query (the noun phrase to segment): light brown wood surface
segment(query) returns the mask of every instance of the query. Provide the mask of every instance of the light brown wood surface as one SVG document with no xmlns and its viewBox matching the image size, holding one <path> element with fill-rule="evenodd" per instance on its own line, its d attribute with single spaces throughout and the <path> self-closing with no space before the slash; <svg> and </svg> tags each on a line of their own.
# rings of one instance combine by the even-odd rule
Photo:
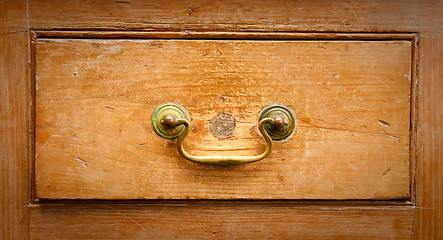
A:
<svg viewBox="0 0 443 240">
<path fill-rule="evenodd" d="M 324 207 L 312 205 L 302 206 L 289 204 L 285 202 L 265 204 L 256 204 L 236 202 L 226 203 L 207 203 L 163 204 L 153 206 L 148 204 L 132 205 L 100 204 L 86 205 L 52 206 L 31 208 L 31 220 L 34 224 L 31 233 L 31 239 L 177 239 L 306 239 L 411 239 L 413 235 L 411 223 L 413 217 L 411 207 L 397 206 L 385 206 L 381 207 L 367 206 L 332 206 Z"/>
<path fill-rule="evenodd" d="M 413 136 L 412 157 L 414 178 L 412 202 L 413 208 L 400 206 L 392 211 L 385 211 L 385 201 L 371 208 L 381 210 L 371 218 L 351 218 L 356 207 L 346 202 L 340 202 L 345 207 L 317 215 L 310 209 L 306 215 L 298 215 L 294 212 L 289 216 L 295 218 L 294 224 L 306 222 L 303 229 L 294 229 L 272 227 L 272 233 L 282 238 L 303 239 L 303 235 L 294 235 L 306 228 L 313 234 L 319 233 L 311 238 L 342 239 L 369 239 L 368 235 L 360 229 L 372 229 L 371 233 L 381 239 L 442 239 L 442 188 L 443 174 L 441 137 L 442 114 L 442 52 L 443 2 L 436 0 L 424 1 L 408 0 L 399 2 L 395 0 L 359 1 L 305 1 L 301 2 L 285 1 L 183 1 L 62 1 L 32 0 L 27 7 L 23 0 L 0 1 L 0 20 L 2 27 L 2 39 L 4 32 L 15 33 L 29 29 L 52 30 L 80 29 L 99 30 L 142 30 L 179 31 L 186 35 L 188 31 L 249 31 L 330 32 L 418 32 L 419 59 L 417 71 L 419 100 L 413 109 L 418 117 L 417 134 Z M 61 239 L 65 238 L 77 239 L 88 234 L 89 238 L 100 238 L 100 234 L 118 235 L 127 228 L 134 231 L 123 233 L 134 238 L 144 238 L 145 227 L 136 228 L 133 221 L 117 221 L 121 216 L 91 217 L 95 205 L 80 204 L 85 210 L 81 211 L 70 203 L 60 204 L 57 212 L 55 205 L 33 204 L 34 208 L 30 211 L 32 239 Z M 2 208 L 0 230 L 4 239 L 26 239 L 28 235 L 27 212 L 22 210 L 27 198 L 14 202 L 2 201 L 12 196 L 27 196 L 30 190 L 23 181 L 28 175 L 21 153 L 27 151 L 21 144 L 5 148 L 1 157 L 0 204 Z M 10 86 L 5 92 L 24 92 L 23 85 L 15 83 L 25 79 L 25 74 L 17 78 L 5 77 L 17 71 L 2 72 L 1 78 Z M 6 128 L 2 125 L 2 141 L 23 140 L 23 128 Z M 2 48 L 25 53 L 27 43 L 12 38 L 1 43 Z M 27 97 L 23 94 L 13 103 L 6 99 L 6 95 L 2 95 L 2 106 L 13 106 L 14 110 L 27 112 L 25 104 Z M 9 70 L 21 65 L 22 58 L 18 57 L 0 68 Z M 164 232 L 171 232 L 177 225 L 170 222 L 160 222 Z M 336 215 L 353 220 L 336 226 Z M 188 224 L 190 231 L 202 226 L 198 220 Z M 407 218 L 403 211 L 409 211 L 412 221 L 401 221 Z M 334 228 L 335 234 L 327 234 L 322 230 Z M 69 235 L 62 235 L 63 229 L 70 228 Z M 258 229 L 254 237 L 259 238 L 263 236 Z M 228 211 L 234 207 L 223 205 L 223 210 Z M 257 222 L 250 225 L 252 229 L 261 225 Z M 243 216 L 233 215 L 233 219 L 240 220 Z M 219 226 L 224 227 L 230 224 L 223 221 Z M 204 214 L 192 215 L 199 220 Z M 2 59 L 12 59 L 9 55 L 5 57 L 2 51 Z M 283 208 L 289 203 L 284 203 L 275 208 Z M 12 123 L 16 120 L 10 118 L 5 122 Z M 315 214 L 318 221 L 310 221 Z M 319 221 L 327 223 L 316 227 Z M 105 227 L 109 232 L 99 231 Z M 187 215 L 193 211 L 189 207 Z M 144 212 L 138 208 L 138 214 Z M 140 218 L 145 217 L 152 209 Z"/>
<path fill-rule="evenodd" d="M 417 239 L 443 239 L 443 215 L 442 211 L 443 205 L 443 191 L 442 187 L 443 179 L 443 145 L 442 140 L 443 132 L 442 128 L 443 122 L 443 93 L 443 37 L 442 32 L 424 32 L 420 39 L 419 51 L 420 59 L 418 65 L 419 79 L 420 83 L 419 92 L 419 117 L 417 142 L 416 189 L 416 214 L 416 233 Z"/>
<path fill-rule="evenodd" d="M 29 238 L 29 217 L 27 205 L 30 200 L 30 187 L 28 173 L 28 165 L 27 140 L 27 86 L 28 48 L 29 40 L 27 32 L 26 7 L 26 3 L 22 1 L 7 2 L 2 0 L 0 3 L 0 239 L 25 239 Z"/>
<path fill-rule="evenodd" d="M 28 220 L 26 206 L 29 200 L 28 163 L 27 150 L 27 129 L 26 120 L 27 116 L 25 110 L 26 102 L 25 95 L 27 58 L 28 50 L 27 52 L 28 35 L 25 33 L 12 33 L 10 34 L 0 35 L 0 115 L 0 156 L 1 160 L 0 169 L 0 187 L 1 191 L 0 200 L 1 222 L 0 220 L 1 235 L 0 239 L 12 239 L 16 237 L 19 239 L 27 234 L 20 229 L 27 229 Z"/>
<path fill-rule="evenodd" d="M 408 198 L 410 189 L 409 149 L 411 66 L 411 41 L 314 41 L 142 40 L 60 40 L 43 39 L 37 41 L 35 53 L 36 103 L 36 144 L 35 155 L 36 197 L 47 199 L 79 198 L 88 199 L 195 199 L 395 199 Z M 162 139 L 155 134 L 151 125 L 151 116 L 156 106 L 168 102 L 177 102 L 186 107 L 191 115 L 193 129 L 186 142 L 186 148 L 195 155 L 207 156 L 255 155 L 263 151 L 263 140 L 257 129 L 258 115 L 265 106 L 281 103 L 293 109 L 296 115 L 298 125 L 294 136 L 283 142 L 275 143 L 272 155 L 261 162 L 242 166 L 224 167 L 204 166 L 189 162 L 177 154 L 174 142 Z M 208 130 L 210 122 L 220 114 L 230 115 L 235 118 L 233 137 L 219 139 Z"/>
<path fill-rule="evenodd" d="M 224 31 L 230 30 L 243 31 L 261 31 L 266 30 L 279 31 L 366 32 L 397 32 L 402 31 L 415 32 L 420 30 L 441 28 L 443 22 L 440 14 L 442 7 L 441 1 L 421 1 L 407 0 L 400 3 L 396 0 L 350 1 L 345 0 L 335 1 L 312 1 L 296 2 L 284 0 L 268 1 L 261 0 L 257 1 L 216 1 L 196 0 L 190 1 L 170 0 L 161 2 L 154 0 L 148 1 L 142 0 L 120 1 L 92 0 L 85 3 L 80 1 L 60 0 L 42 0 L 38 1 L 30 1 L 30 27 L 36 29 L 85 29 L 94 30 L 99 29 L 110 30 L 114 29 L 125 30 L 191 30 L 198 29 Z"/>
</svg>

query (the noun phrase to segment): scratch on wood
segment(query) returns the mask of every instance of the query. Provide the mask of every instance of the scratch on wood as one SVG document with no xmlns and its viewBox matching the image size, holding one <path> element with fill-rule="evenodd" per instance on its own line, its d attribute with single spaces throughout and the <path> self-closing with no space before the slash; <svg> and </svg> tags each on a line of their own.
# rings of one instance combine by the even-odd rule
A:
<svg viewBox="0 0 443 240">
<path fill-rule="evenodd" d="M 411 75 L 409 74 L 404 74 L 404 77 L 408 79 L 409 81 L 410 83 L 411 81 Z"/>
<path fill-rule="evenodd" d="M 80 158 L 76 157 L 74 157 L 74 160 L 78 161 L 85 167 L 87 167 L 87 163 L 85 161 Z"/>
<path fill-rule="evenodd" d="M 390 127 L 390 124 L 387 122 L 382 120 L 378 120 L 379 124 L 384 127 Z"/>
<path fill-rule="evenodd" d="M 383 134 L 370 132 L 358 131 L 353 130 L 349 129 L 343 129 L 332 127 L 319 126 L 306 121 L 301 120 L 303 119 L 298 119 L 298 121 L 305 123 L 311 127 L 318 128 L 318 129 L 333 130 L 350 132 L 357 133 L 366 134 L 381 135 L 385 135 L 390 137 L 397 141 L 399 140 L 399 137 L 388 133 L 385 130 Z M 390 127 L 389 123 L 384 122 L 389 125 Z"/>
<path fill-rule="evenodd" d="M 159 41 L 152 41 L 151 43 L 150 41 L 150 46 L 157 47 L 162 47 L 163 45 L 164 44 Z"/>
<path fill-rule="evenodd" d="M 188 10 L 188 14 L 191 15 L 192 15 L 193 11 L 194 13 L 195 11 L 193 8 L 189 7 Z"/>
<path fill-rule="evenodd" d="M 322 178 L 322 176 L 318 168 L 316 162 L 315 164 L 315 161 L 313 165 L 319 177 Z"/>
<path fill-rule="evenodd" d="M 389 173 L 391 169 L 389 168 L 388 168 L 383 172 L 383 176 L 384 176 L 388 173 Z"/>
<path fill-rule="evenodd" d="M 111 111 L 113 111 L 115 110 L 111 107 L 105 106 L 105 108 Z"/>
<path fill-rule="evenodd" d="M 154 233 L 151 230 L 144 226 L 139 223 L 131 218 L 125 214 L 119 211 L 118 211 L 112 207 L 110 207 L 112 210 L 124 217 L 131 221 L 137 225 L 143 228 L 152 233 Z"/>
</svg>

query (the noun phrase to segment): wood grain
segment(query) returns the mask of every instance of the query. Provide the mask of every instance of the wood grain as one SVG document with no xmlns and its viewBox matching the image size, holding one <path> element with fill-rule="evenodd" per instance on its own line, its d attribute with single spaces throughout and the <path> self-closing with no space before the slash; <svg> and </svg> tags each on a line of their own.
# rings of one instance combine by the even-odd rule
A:
<svg viewBox="0 0 443 240">
<path fill-rule="evenodd" d="M 28 53 L 28 38 L 26 22 L 26 2 L 21 1 L 9 2 L 1 1 L 0 4 L 0 239 L 27 239 L 29 236 L 29 222 L 27 205 L 30 199 L 28 169 L 27 136 L 28 128 L 27 101 L 26 93 L 28 85 L 27 81 Z"/>
<path fill-rule="evenodd" d="M 27 9 L 27 5 L 26 1 L 20 0 L 14 1 L 0 1 L 0 35 L 11 34 L 21 32 L 28 32 Z"/>
<path fill-rule="evenodd" d="M 419 93 L 420 99 L 419 104 L 420 114 L 418 128 L 418 139 L 416 175 L 416 239 L 442 239 L 443 219 L 442 209 L 443 205 L 443 191 L 442 187 L 443 179 L 443 145 L 442 141 L 443 131 L 442 129 L 443 109 L 442 105 L 443 101 L 442 90 L 443 92 L 443 43 L 442 32 L 438 33 L 424 33 L 419 42 L 420 52 L 419 72 L 420 80 Z"/>
<path fill-rule="evenodd" d="M 36 197 L 51 199 L 93 198 L 98 199 L 245 199 L 400 199 L 410 197 L 409 129 L 411 73 L 411 41 L 272 41 L 164 40 L 74 40 L 41 39 L 36 46 Z M 187 108 L 191 115 L 193 129 L 184 146 L 195 155 L 255 155 L 263 149 L 263 141 L 256 128 L 258 115 L 265 106 L 280 103 L 293 108 L 297 116 L 298 127 L 294 137 L 275 145 L 272 155 L 261 162 L 235 167 L 219 167 L 203 166 L 188 162 L 177 154 L 174 142 L 160 138 L 152 131 L 151 116 L 155 107 L 166 102 L 178 102 Z M 234 137 L 219 140 L 207 130 L 209 123 L 220 113 L 232 115 L 235 119 Z"/>
<path fill-rule="evenodd" d="M 383 207 L 371 206 L 298 206 L 285 203 L 277 204 L 258 204 L 236 203 L 230 204 L 209 202 L 204 204 L 156 205 L 143 204 L 139 205 L 108 205 L 98 204 L 94 205 L 46 206 L 31 208 L 32 239 L 176 239 L 282 239 L 413 239 L 413 233 L 411 228 L 412 214 L 412 208 L 404 206 L 387 206 Z"/>
<path fill-rule="evenodd" d="M 442 45 L 441 38 L 443 23 L 443 1 L 436 0 L 424 1 L 408 0 L 400 2 L 395 0 L 347 1 L 239 1 L 229 0 L 208 2 L 192 1 L 169 2 L 164 1 L 152 3 L 145 1 L 62 1 L 32 0 L 29 7 L 29 20 L 33 29 L 71 29 L 126 30 L 131 29 L 135 31 L 156 29 L 161 31 L 194 29 L 198 31 L 212 30 L 217 31 L 279 31 L 406 32 L 419 32 L 419 66 L 418 70 L 420 99 L 417 103 L 417 112 L 419 116 L 418 131 L 413 147 L 417 149 L 416 156 L 415 200 L 414 228 L 415 239 L 441 239 L 443 226 L 442 215 L 442 189 L 441 185 L 443 181 L 441 113 L 442 99 L 441 53 Z M 36 206 L 31 212 L 32 220 L 33 238 L 45 239 L 66 238 L 61 230 L 55 228 L 63 225 L 56 220 L 74 225 L 68 236 L 76 240 L 82 236 L 112 238 L 113 234 L 124 237 L 144 238 L 144 235 L 127 231 L 126 236 L 118 235 L 126 229 L 115 227 L 122 215 L 117 215 L 107 218 L 98 214 L 93 218 L 88 214 L 94 211 L 95 205 L 89 209 L 83 204 L 85 210 L 81 213 L 75 211 L 80 209 L 66 204 L 64 211 L 57 211 L 51 206 Z M 367 239 L 374 235 L 379 239 L 408 239 L 411 223 L 403 221 L 407 216 L 391 219 L 392 214 L 398 216 L 398 209 L 391 211 L 381 211 L 372 218 L 351 218 L 353 221 L 339 225 L 334 224 L 337 218 L 329 218 L 330 222 L 316 229 L 316 221 L 310 221 L 302 228 L 293 229 L 272 225 L 274 233 L 287 238 L 304 237 L 300 235 L 294 236 L 298 231 L 312 230 L 305 235 L 311 238 L 321 238 L 309 235 L 329 228 L 331 234 L 322 236 L 327 239 L 338 238 Z M 1 238 L 7 239 L 5 232 L 13 235 L 8 239 L 27 239 L 26 221 L 17 222 L 18 217 L 23 211 L 20 201 L 14 202 L 4 201 L 4 196 L 20 196 L 29 190 L 26 184 L 21 184 L 25 166 L 20 161 L 13 161 L 3 155 L 0 160 L 2 164 L 0 182 L 4 184 L 5 175 L 12 176 L 17 173 L 17 177 L 12 177 L 6 188 L 2 184 L 0 203 L 2 210 L 0 226 L 2 234 Z M 26 5 L 21 1 L 0 1 L 0 34 L 27 31 Z M 8 51 L 16 51 L 28 44 L 17 40 L 16 35 L 6 40 L 2 37 L 2 46 L 7 46 Z M 6 65 L 0 65 L 0 69 L 7 69 L 11 66 L 21 66 L 22 59 L 12 53 L 13 58 L 3 56 L 5 52 L 1 52 L 2 58 L 14 62 Z M 25 101 L 26 96 L 17 95 L 18 104 L 9 102 L 2 98 L 0 107 L 10 106 L 25 111 L 20 103 Z M 5 133 L 1 133 L 2 139 L 21 139 L 21 130 L 10 129 Z M 304 215 L 292 215 L 295 225 L 302 224 L 304 219 L 311 219 L 314 211 L 310 211 Z M 8 83 L 8 89 L 2 93 L 23 93 L 22 84 L 15 85 Z M 2 151 L 20 155 L 25 148 L 9 146 Z M 166 232 L 170 232 L 179 225 L 164 221 L 162 228 Z M 324 215 L 344 214 L 350 210 L 347 206 L 334 212 L 325 212 Z M 186 215 L 199 220 L 203 215 L 192 215 L 191 207 Z M 367 229 L 373 229 L 372 234 L 364 235 Z M 73 216 L 79 216 L 75 222 L 68 220 Z M 222 206 L 227 212 L 233 206 Z M 374 229 L 378 226 L 381 231 L 377 234 Z M 362 224 L 376 224 L 363 228 Z M 1 78 L 2 84 L 5 79 L 2 71 Z M 15 71 L 8 71 L 8 76 L 15 73 Z M 393 225 L 392 229 L 382 228 Z M 347 233 L 339 236 L 339 231 Z M 233 238 L 232 234 L 224 238 Z M 15 123 L 14 119 L 6 122 Z M 6 215 L 5 205 L 9 210 Z M 82 222 L 91 223 L 83 226 Z M 68 225 L 60 229 L 68 229 Z M 100 231 L 105 227 L 108 231 Z M 168 233 L 160 233 L 162 237 Z M 94 221 L 88 220 L 89 215 Z M 47 236 L 52 233 L 55 237 Z M 135 224 L 128 220 L 128 224 Z M 388 235 L 393 232 L 398 234 Z"/>
<path fill-rule="evenodd" d="M 160 2 L 156 0 L 107 1 L 103 0 L 95 0 L 86 2 L 63 0 L 30 1 L 30 24 L 33 29 L 65 29 L 144 30 L 187 30 L 198 29 L 202 30 L 269 31 L 322 31 L 363 32 L 384 32 L 417 31 L 418 29 L 441 28 L 443 21 L 438 15 L 443 6 L 441 1 L 420 1 L 410 0 L 404 1 L 400 4 L 395 0 L 349 1 L 345 0 L 333 1 L 310 1 L 296 2 L 283 0 L 271 1 L 262 0 L 242 1 L 235 0 L 217 1 L 195 0 L 191 1 L 169 0 Z M 432 17 L 432 21 L 427 20 Z"/>
<path fill-rule="evenodd" d="M 0 131 L 1 135 L 0 142 L 0 193 L 0 219 L 1 239 L 21 239 L 28 234 L 26 232 L 28 222 L 27 219 L 27 210 L 26 206 L 29 201 L 29 189 L 27 145 L 27 123 L 25 90 L 27 77 L 27 50 L 28 36 L 25 32 L 24 33 L 10 34 L 0 36 Z"/>
</svg>

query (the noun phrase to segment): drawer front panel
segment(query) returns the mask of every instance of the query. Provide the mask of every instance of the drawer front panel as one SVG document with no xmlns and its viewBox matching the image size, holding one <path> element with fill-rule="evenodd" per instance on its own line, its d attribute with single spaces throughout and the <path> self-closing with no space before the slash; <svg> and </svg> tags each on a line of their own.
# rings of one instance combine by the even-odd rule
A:
<svg viewBox="0 0 443 240">
<path fill-rule="evenodd" d="M 210 40 L 158 40 L 39 39 L 35 45 L 36 126 L 35 131 L 35 197 L 45 199 L 402 199 L 410 197 L 410 165 L 409 146 L 410 136 L 411 42 L 406 40 L 392 41 L 336 41 Z M 187 109 L 191 118 L 191 130 L 184 147 L 193 155 L 255 155 L 261 153 L 265 147 L 263 139 L 257 129 L 259 114 L 264 107 L 278 103 L 290 107 L 296 114 L 297 127 L 292 136 L 275 144 L 271 155 L 260 162 L 238 166 L 206 166 L 185 161 L 177 152 L 175 142 L 161 138 L 152 130 L 151 117 L 156 107 L 167 102 L 177 102 Z"/>
</svg>

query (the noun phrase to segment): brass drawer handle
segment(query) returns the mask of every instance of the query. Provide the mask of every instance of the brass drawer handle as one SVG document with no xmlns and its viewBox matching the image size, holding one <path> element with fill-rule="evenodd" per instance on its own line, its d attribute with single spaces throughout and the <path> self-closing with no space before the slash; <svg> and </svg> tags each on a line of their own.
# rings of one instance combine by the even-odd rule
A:
<svg viewBox="0 0 443 240">
<path fill-rule="evenodd" d="M 154 112 L 152 119 L 153 128 L 158 135 L 167 139 L 173 139 L 177 138 L 177 148 L 178 152 L 183 158 L 196 163 L 208 165 L 239 165 L 259 161 L 270 155 L 273 147 L 273 140 L 282 140 L 290 136 L 295 128 L 295 116 L 291 110 L 284 106 L 280 105 L 272 105 L 264 109 L 260 115 L 259 119 L 258 128 L 260 132 L 266 141 L 266 149 L 262 154 L 255 156 L 194 156 L 189 154 L 184 150 L 183 143 L 190 130 L 190 118 L 185 108 L 178 104 L 174 103 L 167 103 L 158 107 Z"/>
</svg>

